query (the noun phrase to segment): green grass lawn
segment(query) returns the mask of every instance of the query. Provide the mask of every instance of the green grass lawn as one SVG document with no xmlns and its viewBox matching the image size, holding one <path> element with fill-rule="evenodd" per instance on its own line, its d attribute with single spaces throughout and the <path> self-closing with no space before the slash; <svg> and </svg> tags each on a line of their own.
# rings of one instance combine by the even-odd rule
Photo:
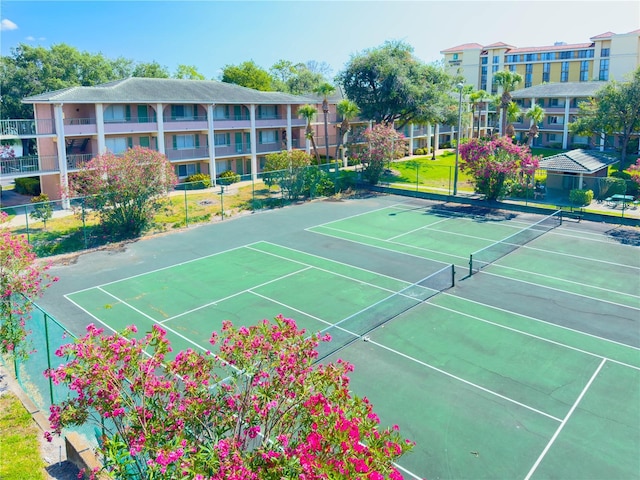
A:
<svg viewBox="0 0 640 480">
<path fill-rule="evenodd" d="M 40 454 L 38 436 L 40 432 L 31 417 L 18 398 L 11 393 L 0 395 L 0 478 L 4 480 L 37 480 L 44 479 L 44 463 Z"/>
</svg>

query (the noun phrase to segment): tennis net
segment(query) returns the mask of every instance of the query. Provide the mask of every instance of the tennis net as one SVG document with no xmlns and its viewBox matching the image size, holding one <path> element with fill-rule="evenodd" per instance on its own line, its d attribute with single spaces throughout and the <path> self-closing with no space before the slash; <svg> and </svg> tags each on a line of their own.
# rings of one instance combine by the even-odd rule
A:
<svg viewBox="0 0 640 480">
<path fill-rule="evenodd" d="M 544 234 L 562 224 L 562 211 L 559 210 L 524 229 L 506 238 L 475 252 L 470 255 L 469 264 L 469 275 L 473 275 L 482 269 Z"/>
<path fill-rule="evenodd" d="M 373 304 L 347 317 L 322 331 L 323 335 L 327 333 L 333 338 L 330 342 L 322 342 L 318 347 L 318 357 L 316 361 L 321 360 L 354 342 L 378 327 L 397 317 L 439 293 L 455 285 L 455 272 L 454 265 L 448 265 L 440 270 Z"/>
</svg>

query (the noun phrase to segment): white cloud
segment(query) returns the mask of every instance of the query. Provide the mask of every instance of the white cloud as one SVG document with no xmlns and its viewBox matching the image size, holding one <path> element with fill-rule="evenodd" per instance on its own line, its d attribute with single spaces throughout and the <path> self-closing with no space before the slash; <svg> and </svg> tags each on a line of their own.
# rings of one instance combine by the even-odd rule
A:
<svg viewBox="0 0 640 480">
<path fill-rule="evenodd" d="M 29 42 L 34 42 L 36 40 L 35 37 L 31 36 L 28 36 L 24 39 Z"/>
<path fill-rule="evenodd" d="M 6 19 L 2 19 L 0 23 L 0 31 L 5 31 L 14 30 L 18 29 L 18 27 L 15 23 L 10 20 Z"/>
</svg>

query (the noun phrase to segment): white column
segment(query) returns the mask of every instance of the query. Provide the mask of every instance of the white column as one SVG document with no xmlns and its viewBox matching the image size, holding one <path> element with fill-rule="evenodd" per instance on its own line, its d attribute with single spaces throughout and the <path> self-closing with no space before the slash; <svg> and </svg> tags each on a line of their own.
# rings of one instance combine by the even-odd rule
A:
<svg viewBox="0 0 640 480">
<path fill-rule="evenodd" d="M 54 118 L 56 133 L 58 162 L 60 171 L 60 185 L 62 192 L 62 205 L 63 209 L 70 209 L 70 202 L 68 196 L 68 173 L 65 141 L 64 128 L 63 104 L 55 104 L 54 109 Z"/>
<path fill-rule="evenodd" d="M 602 133 L 600 134 L 599 145 L 599 151 L 604 152 L 605 142 L 606 137 L 604 133 Z"/>
<path fill-rule="evenodd" d="M 426 134 L 427 132 L 427 137 L 426 146 L 428 150 L 428 153 L 430 153 L 430 151 L 432 144 L 432 136 L 433 132 L 432 131 L 432 126 L 429 122 L 429 124 L 427 124 L 427 129 Z"/>
<path fill-rule="evenodd" d="M 290 104 L 288 104 L 287 107 L 287 128 L 286 126 L 287 140 L 286 145 L 287 151 L 291 151 L 292 149 L 292 122 L 291 111 L 292 109 Z"/>
<path fill-rule="evenodd" d="M 434 137 L 434 143 L 433 147 L 435 156 L 436 152 L 439 148 L 439 124 L 437 123 L 435 124 Z"/>
<path fill-rule="evenodd" d="M 578 189 L 581 190 L 583 189 L 583 174 L 582 171 L 579 175 L 579 180 Z"/>
<path fill-rule="evenodd" d="M 251 174 L 253 180 L 257 180 L 257 138 L 258 138 L 256 130 L 256 112 L 255 114 L 256 107 L 255 103 L 249 106 L 250 120 L 250 128 L 251 150 Z"/>
<path fill-rule="evenodd" d="M 216 186 L 216 179 L 217 175 L 216 168 L 215 147 L 214 126 L 214 108 L 215 104 L 211 104 L 207 106 L 208 133 L 209 147 L 209 169 L 211 180 L 212 186 Z"/>
<path fill-rule="evenodd" d="M 414 146 L 414 125 L 412 122 L 409 127 L 409 156 L 413 156 Z"/>
<path fill-rule="evenodd" d="M 569 113 L 570 101 L 569 97 L 566 97 L 565 100 L 564 118 L 563 129 L 563 133 L 562 148 L 567 150 L 568 146 L 568 135 Z"/>
<path fill-rule="evenodd" d="M 164 129 L 163 104 L 159 103 L 156 106 L 157 128 L 157 147 L 160 154 L 166 154 L 165 146 Z"/>
<path fill-rule="evenodd" d="M 98 154 L 104 154 L 106 151 L 106 147 L 104 125 L 104 114 L 103 104 L 99 103 L 95 104 L 95 109 L 97 132 Z"/>
</svg>

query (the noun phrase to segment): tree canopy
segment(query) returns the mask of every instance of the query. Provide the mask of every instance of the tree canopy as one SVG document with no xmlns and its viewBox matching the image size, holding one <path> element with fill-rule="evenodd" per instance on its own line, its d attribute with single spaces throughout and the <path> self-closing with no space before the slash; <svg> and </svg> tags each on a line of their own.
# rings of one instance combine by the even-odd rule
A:
<svg viewBox="0 0 640 480">
<path fill-rule="evenodd" d="M 424 64 L 414 57 L 412 47 L 402 42 L 387 42 L 380 47 L 365 51 L 352 57 L 343 71 L 338 74 L 337 80 L 344 88 L 345 95 L 357 104 L 361 111 L 361 116 L 379 123 L 387 123 L 396 122 L 396 126 L 400 128 L 411 122 L 424 123 L 440 120 L 452 100 L 449 94 L 455 80 L 441 68 Z"/>
<path fill-rule="evenodd" d="M 619 135 L 621 143 L 621 160 L 625 165 L 627 154 L 627 147 L 632 136 L 637 135 L 640 130 L 640 66 L 632 75 L 629 81 L 623 82 L 611 81 L 598 90 L 590 101 L 580 104 L 580 114 L 575 122 L 570 124 L 570 129 L 572 133 L 580 135 Z"/>
<path fill-rule="evenodd" d="M 221 82 L 230 83 L 261 91 L 272 91 L 272 82 L 271 77 L 267 71 L 260 67 L 253 60 L 246 61 L 238 65 L 226 65 L 223 69 L 221 77 Z"/>
<path fill-rule="evenodd" d="M 269 71 L 272 77 L 272 85 L 274 90 L 298 95 L 314 92 L 321 85 L 327 83 L 326 77 L 329 70 L 325 63 L 319 63 L 315 61 L 310 61 L 306 64 L 302 63 L 295 64 L 289 61 L 281 59 L 272 66 Z"/>
</svg>

